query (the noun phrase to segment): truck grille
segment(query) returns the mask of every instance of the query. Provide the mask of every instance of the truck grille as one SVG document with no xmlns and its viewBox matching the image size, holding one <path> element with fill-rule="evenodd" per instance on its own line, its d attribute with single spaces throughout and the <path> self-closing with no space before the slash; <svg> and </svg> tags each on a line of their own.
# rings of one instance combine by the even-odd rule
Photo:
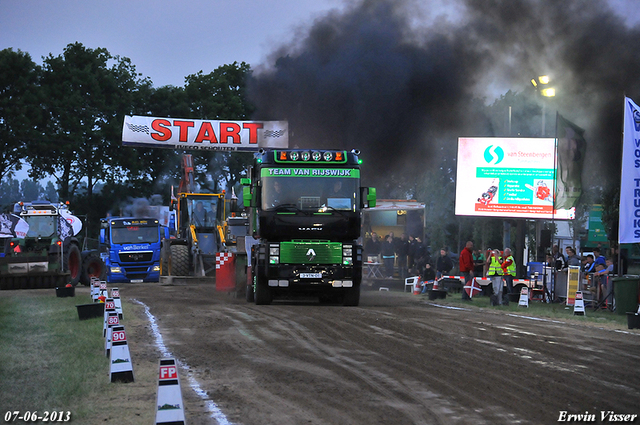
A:
<svg viewBox="0 0 640 425">
<path fill-rule="evenodd" d="M 148 262 L 152 261 L 153 257 L 153 251 L 136 251 L 134 252 L 119 252 L 119 258 L 121 263 Z"/>
<path fill-rule="evenodd" d="M 342 260 L 342 244 L 329 242 L 280 242 L 280 263 L 289 264 L 341 264 Z"/>
</svg>

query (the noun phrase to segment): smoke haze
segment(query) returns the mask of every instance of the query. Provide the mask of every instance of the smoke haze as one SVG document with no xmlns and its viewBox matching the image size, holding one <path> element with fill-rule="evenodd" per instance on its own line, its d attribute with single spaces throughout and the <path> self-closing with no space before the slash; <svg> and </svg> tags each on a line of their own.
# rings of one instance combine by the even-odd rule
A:
<svg viewBox="0 0 640 425">
<path fill-rule="evenodd" d="M 470 0 L 453 2 L 422 2 L 408 0 L 362 0 L 317 19 L 308 27 L 299 29 L 294 40 L 275 49 L 268 64 L 256 69 L 248 90 L 251 101 L 257 106 L 256 119 L 287 119 L 290 125 L 290 146 L 304 148 L 356 148 L 362 151 L 364 184 L 378 186 L 382 198 L 393 192 L 393 182 L 415 179 L 421 172 L 455 158 L 458 136 L 503 136 L 483 106 L 509 91 L 521 93 L 533 91 L 529 81 L 539 75 L 550 74 L 557 94 L 547 105 L 547 136 L 553 136 L 555 110 L 585 130 L 588 146 L 584 177 L 585 187 L 612 183 L 619 175 L 623 95 L 640 100 L 639 27 L 630 27 L 602 1 L 554 0 Z M 531 92 L 532 102 L 541 100 Z M 541 136 L 537 134 L 522 134 L 531 137 Z"/>
</svg>

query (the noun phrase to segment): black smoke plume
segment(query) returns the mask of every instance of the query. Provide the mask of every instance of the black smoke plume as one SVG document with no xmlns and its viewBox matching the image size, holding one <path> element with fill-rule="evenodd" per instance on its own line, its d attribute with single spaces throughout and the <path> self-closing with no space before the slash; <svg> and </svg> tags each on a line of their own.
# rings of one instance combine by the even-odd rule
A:
<svg viewBox="0 0 640 425">
<path fill-rule="evenodd" d="M 269 62 L 256 70 L 248 91 L 250 99 L 257 106 L 256 119 L 287 119 L 290 125 L 290 146 L 305 148 L 357 148 L 362 150 L 364 183 L 377 186 L 384 197 L 393 194 L 394 184 L 419 178 L 421 171 L 441 165 L 455 157 L 458 136 L 503 136 L 487 114 L 486 105 L 509 90 L 518 93 L 533 91 L 529 81 L 537 75 L 550 74 L 558 94 L 549 105 L 548 128 L 554 128 L 554 110 L 587 130 L 588 151 L 585 167 L 585 185 L 608 185 L 619 176 L 623 94 L 640 101 L 640 28 L 630 26 L 603 1 L 562 0 L 470 0 L 455 2 L 420 2 L 408 0 L 360 0 L 315 20 L 309 27 L 300 29 L 294 40 L 275 49 Z M 533 138 L 541 134 L 522 134 Z M 540 102 L 533 94 L 532 101 Z"/>
</svg>

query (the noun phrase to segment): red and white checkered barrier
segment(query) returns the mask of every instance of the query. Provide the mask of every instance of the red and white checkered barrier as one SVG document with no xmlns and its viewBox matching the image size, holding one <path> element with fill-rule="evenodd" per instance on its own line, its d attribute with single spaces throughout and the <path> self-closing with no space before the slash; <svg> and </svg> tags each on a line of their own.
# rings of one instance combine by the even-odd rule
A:
<svg viewBox="0 0 640 425">
<path fill-rule="evenodd" d="M 233 253 L 223 252 L 218 252 L 220 253 L 216 253 L 216 268 L 217 270 L 226 265 L 224 264 L 226 264 L 233 259 Z"/>
<path fill-rule="evenodd" d="M 224 252 L 216 253 L 216 291 L 231 291 L 235 289 L 236 280 L 235 265 L 235 255 L 232 253 Z"/>
</svg>

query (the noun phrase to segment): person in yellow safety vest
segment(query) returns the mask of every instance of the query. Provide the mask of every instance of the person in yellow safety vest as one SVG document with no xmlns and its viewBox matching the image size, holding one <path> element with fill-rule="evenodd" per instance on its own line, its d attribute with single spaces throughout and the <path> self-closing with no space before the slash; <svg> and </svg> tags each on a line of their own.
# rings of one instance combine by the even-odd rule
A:
<svg viewBox="0 0 640 425">
<path fill-rule="evenodd" d="M 502 290 L 503 286 L 502 277 L 503 272 L 501 266 L 501 258 L 499 250 L 494 250 L 491 254 L 487 260 L 488 268 L 487 276 L 491 281 L 493 290 L 493 294 L 491 298 L 491 305 L 502 305 Z"/>
<path fill-rule="evenodd" d="M 513 280 L 516 274 L 516 266 L 515 261 L 512 255 L 510 248 L 505 248 L 501 266 L 503 272 L 503 276 L 506 283 L 507 289 L 507 294 L 511 294 L 513 291 Z"/>
</svg>

